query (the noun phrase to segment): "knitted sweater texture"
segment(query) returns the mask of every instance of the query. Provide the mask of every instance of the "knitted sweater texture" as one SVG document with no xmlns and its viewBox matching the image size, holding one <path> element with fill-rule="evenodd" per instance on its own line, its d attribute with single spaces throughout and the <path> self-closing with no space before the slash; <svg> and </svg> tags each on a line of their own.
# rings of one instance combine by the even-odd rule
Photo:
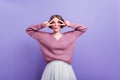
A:
<svg viewBox="0 0 120 80">
<path fill-rule="evenodd" d="M 51 34 L 53 33 L 40 31 L 40 29 L 45 28 L 41 25 L 43 24 L 38 24 L 29 26 L 26 30 L 27 33 L 33 38 L 37 40 L 40 46 L 41 52 L 42 52 L 45 59 L 46 63 L 48 63 L 54 60 L 61 60 L 70 64 L 71 64 L 72 60 L 72 56 L 74 51 L 75 43 L 78 37 L 82 35 L 85 31 L 86 33 L 87 28 L 85 26 L 73 23 L 69 23 L 71 24 L 67 27 L 70 28 L 74 29 L 73 30 L 62 33 L 62 37 L 58 40 Z"/>
</svg>

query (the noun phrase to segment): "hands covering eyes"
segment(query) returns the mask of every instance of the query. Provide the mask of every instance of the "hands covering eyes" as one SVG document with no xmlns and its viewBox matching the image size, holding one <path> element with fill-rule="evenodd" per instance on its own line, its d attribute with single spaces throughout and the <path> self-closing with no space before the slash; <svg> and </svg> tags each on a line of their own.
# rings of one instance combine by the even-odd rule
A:
<svg viewBox="0 0 120 80">
<path fill-rule="evenodd" d="M 47 26 L 54 26 L 56 24 L 59 26 L 69 26 L 70 22 L 68 21 L 60 21 L 62 20 L 55 21 L 51 20 L 51 21 L 48 22 L 48 21 L 42 23 L 42 26 L 46 27 Z"/>
</svg>

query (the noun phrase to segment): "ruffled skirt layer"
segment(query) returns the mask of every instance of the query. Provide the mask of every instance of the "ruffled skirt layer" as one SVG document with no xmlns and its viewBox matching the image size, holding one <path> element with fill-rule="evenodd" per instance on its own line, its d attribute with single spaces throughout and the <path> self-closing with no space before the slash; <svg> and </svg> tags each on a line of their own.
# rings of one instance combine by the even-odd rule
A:
<svg viewBox="0 0 120 80">
<path fill-rule="evenodd" d="M 57 60 L 53 61 L 47 64 L 43 73 L 41 80 L 77 80 L 77 79 L 71 65 L 65 62 Z"/>
</svg>

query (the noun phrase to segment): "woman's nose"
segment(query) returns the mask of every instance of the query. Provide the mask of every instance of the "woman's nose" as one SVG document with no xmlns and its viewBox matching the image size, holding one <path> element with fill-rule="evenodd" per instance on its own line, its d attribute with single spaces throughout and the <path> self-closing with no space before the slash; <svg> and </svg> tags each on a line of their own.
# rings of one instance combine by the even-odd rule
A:
<svg viewBox="0 0 120 80">
<path fill-rule="evenodd" d="M 57 21 L 55 24 L 56 25 L 58 25 Z"/>
</svg>

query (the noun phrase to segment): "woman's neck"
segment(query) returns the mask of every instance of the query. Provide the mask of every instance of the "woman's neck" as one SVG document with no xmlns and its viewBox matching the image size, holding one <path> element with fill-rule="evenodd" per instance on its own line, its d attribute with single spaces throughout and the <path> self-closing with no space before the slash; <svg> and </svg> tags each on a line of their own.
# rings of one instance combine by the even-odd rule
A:
<svg viewBox="0 0 120 80">
<path fill-rule="evenodd" d="M 54 30 L 53 35 L 57 35 L 55 36 L 60 35 L 62 34 L 60 31 L 56 32 Z"/>
<path fill-rule="evenodd" d="M 54 37 L 58 40 L 62 37 L 62 33 L 60 31 L 58 32 L 54 32 L 52 33 Z"/>
</svg>

